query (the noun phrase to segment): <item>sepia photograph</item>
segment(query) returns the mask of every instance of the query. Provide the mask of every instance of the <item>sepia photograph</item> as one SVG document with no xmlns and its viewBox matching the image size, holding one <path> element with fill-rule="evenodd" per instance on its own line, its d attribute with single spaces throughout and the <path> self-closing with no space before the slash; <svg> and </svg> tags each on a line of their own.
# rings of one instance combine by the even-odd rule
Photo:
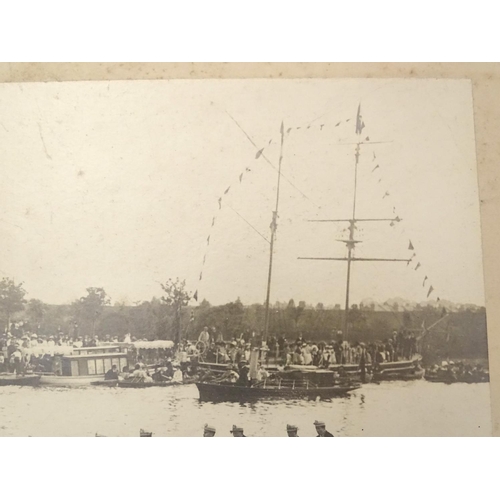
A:
<svg viewBox="0 0 500 500">
<path fill-rule="evenodd" d="M 470 79 L 392 78 L 206 79 L 0 83 L 1 182 L 0 247 L 0 437 L 220 437 L 488 436 L 492 434 L 487 333 L 472 87 Z"/>
</svg>

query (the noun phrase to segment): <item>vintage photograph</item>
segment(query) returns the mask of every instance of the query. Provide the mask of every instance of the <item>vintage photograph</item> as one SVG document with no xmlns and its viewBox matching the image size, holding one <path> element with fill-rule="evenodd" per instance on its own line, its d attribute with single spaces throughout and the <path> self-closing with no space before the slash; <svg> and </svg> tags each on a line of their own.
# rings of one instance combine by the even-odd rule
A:
<svg viewBox="0 0 500 500">
<path fill-rule="evenodd" d="M 488 352 L 472 90 L 468 79 L 310 79 L 241 79 L 94 81 L 0 84 L 1 245 L 0 252 L 0 436 L 189 437 L 491 436 Z"/>
</svg>

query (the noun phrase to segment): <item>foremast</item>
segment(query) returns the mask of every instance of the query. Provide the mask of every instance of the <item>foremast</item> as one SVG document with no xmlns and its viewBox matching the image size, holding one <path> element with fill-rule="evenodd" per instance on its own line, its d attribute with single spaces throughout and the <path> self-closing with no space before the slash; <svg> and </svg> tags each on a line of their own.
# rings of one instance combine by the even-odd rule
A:
<svg viewBox="0 0 500 500">
<path fill-rule="evenodd" d="M 269 264 L 268 273 L 267 288 L 265 306 L 265 314 L 264 325 L 263 340 L 266 341 L 268 336 L 269 326 L 270 290 L 271 292 L 272 271 L 274 247 L 275 238 L 276 238 L 278 214 L 280 191 L 281 171 L 283 155 L 284 133 L 284 124 L 282 120 L 280 131 L 281 136 L 280 151 L 277 182 L 276 199 L 275 209 L 272 214 L 272 220 L 270 226 L 271 235 L 269 243 L 270 245 Z"/>
</svg>

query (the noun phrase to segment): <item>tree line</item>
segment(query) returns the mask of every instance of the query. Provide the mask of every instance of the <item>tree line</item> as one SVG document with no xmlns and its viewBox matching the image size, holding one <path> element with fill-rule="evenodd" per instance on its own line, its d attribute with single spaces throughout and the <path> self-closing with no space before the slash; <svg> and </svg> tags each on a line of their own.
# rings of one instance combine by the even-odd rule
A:
<svg viewBox="0 0 500 500">
<path fill-rule="evenodd" d="M 198 304 L 187 290 L 184 281 L 170 279 L 160 286 L 163 295 L 131 305 L 123 303 L 111 304 L 111 299 L 103 288 L 95 287 L 87 288 L 84 296 L 68 305 L 48 305 L 37 299 L 26 300 L 23 284 L 16 284 L 10 278 L 4 278 L 0 283 L 0 313 L 3 331 L 13 322 L 24 322 L 32 332 L 45 336 L 60 333 L 74 337 L 124 338 L 127 333 L 138 339 L 196 340 L 203 327 L 215 328 L 227 340 L 261 332 L 264 325 L 265 304 L 244 305 L 239 298 L 227 304 L 214 306 L 204 299 Z M 420 332 L 423 326 L 429 327 L 446 313 L 446 317 L 435 330 L 430 331 L 423 340 L 423 348 L 430 357 L 487 358 L 486 312 L 484 308 L 463 307 L 451 312 L 428 305 L 412 311 L 405 311 L 395 307 L 389 310 L 379 311 L 372 308 L 353 305 L 349 312 L 349 336 L 351 340 L 369 342 L 386 339 L 394 330 L 406 329 Z M 291 299 L 287 304 L 276 304 L 270 308 L 269 334 L 277 337 L 282 336 L 292 341 L 301 334 L 306 340 L 319 341 L 332 341 L 335 332 L 343 328 L 345 312 L 338 308 L 325 308 L 321 303 L 315 307 L 307 306 L 305 302 Z"/>
</svg>

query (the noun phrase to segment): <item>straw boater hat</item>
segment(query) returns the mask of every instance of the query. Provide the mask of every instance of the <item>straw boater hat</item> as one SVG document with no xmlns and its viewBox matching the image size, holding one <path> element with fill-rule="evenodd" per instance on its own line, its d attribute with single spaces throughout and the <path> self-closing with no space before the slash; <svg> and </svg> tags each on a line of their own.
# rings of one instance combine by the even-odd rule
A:
<svg viewBox="0 0 500 500">
<path fill-rule="evenodd" d="M 298 429 L 299 428 L 295 425 L 293 425 L 287 424 L 287 431 L 297 431 Z"/>
<path fill-rule="evenodd" d="M 241 427 L 239 427 L 235 425 L 234 424 L 231 431 L 230 431 L 231 433 L 238 432 L 244 432 L 243 428 Z"/>
<path fill-rule="evenodd" d="M 205 424 L 204 429 L 205 431 L 210 432 L 215 434 L 216 433 L 216 429 L 214 427 L 210 426 L 207 424 Z"/>
<path fill-rule="evenodd" d="M 325 427 L 325 423 L 322 421 L 315 420 L 314 423 L 315 427 Z"/>
</svg>

